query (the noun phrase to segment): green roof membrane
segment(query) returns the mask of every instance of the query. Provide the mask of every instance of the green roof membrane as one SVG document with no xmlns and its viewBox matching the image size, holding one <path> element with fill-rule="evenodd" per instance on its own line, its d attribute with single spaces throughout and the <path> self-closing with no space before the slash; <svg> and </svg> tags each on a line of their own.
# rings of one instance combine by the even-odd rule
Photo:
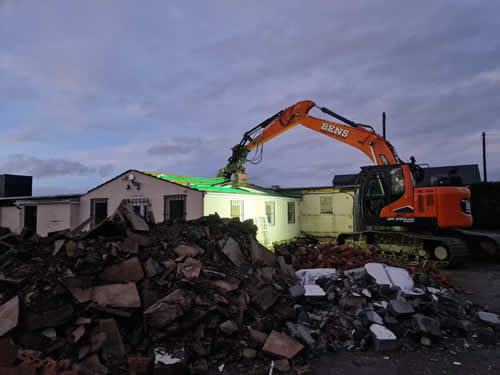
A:
<svg viewBox="0 0 500 375">
<path fill-rule="evenodd" d="M 242 189 L 233 187 L 232 182 L 221 177 L 217 178 L 206 178 L 182 176 L 144 171 L 140 171 L 158 178 L 186 186 L 197 190 L 211 192 L 238 193 L 236 194 L 249 194 L 258 195 L 258 193 L 252 192 Z"/>
<path fill-rule="evenodd" d="M 231 180 L 220 177 L 214 178 L 209 178 L 193 177 L 174 175 L 145 171 L 141 171 L 141 172 L 149 175 L 194 189 L 201 191 L 210 192 L 226 193 L 239 194 L 258 195 L 277 196 L 295 198 L 300 198 L 300 196 L 285 194 L 280 193 L 253 185 L 242 187 L 234 187 Z"/>
</svg>

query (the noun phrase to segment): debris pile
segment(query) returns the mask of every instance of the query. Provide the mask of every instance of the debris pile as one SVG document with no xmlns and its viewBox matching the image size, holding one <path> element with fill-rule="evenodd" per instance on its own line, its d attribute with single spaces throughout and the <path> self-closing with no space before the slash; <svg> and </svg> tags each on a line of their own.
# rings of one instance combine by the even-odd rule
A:
<svg viewBox="0 0 500 375">
<path fill-rule="evenodd" d="M 0 372 L 25 367 L 34 368 L 46 373 L 78 374 L 179 373 L 204 373 L 210 370 L 227 373 L 251 372 L 263 365 L 268 371 L 272 359 L 276 359 L 275 368 L 288 368 L 291 358 L 300 369 L 303 345 L 284 333 L 284 322 L 297 320 L 288 288 L 296 282 L 293 268 L 255 240 L 256 228 L 251 221 L 221 219 L 215 215 L 188 222 L 163 223 L 151 226 L 124 203 L 113 215 L 87 233 L 57 232 L 44 239 L 26 231 L 19 236 L 6 233 L 0 241 L 0 352 L 7 353 L 0 361 Z"/>
<path fill-rule="evenodd" d="M 298 270 L 302 269 L 333 268 L 337 270 L 346 270 L 361 267 L 368 263 L 375 262 L 396 266 L 397 263 L 385 258 L 371 245 L 365 249 L 356 248 L 345 245 L 337 245 L 330 243 L 321 244 L 317 243 L 313 244 L 293 243 L 279 245 L 275 247 L 276 253 L 281 255 Z M 441 274 L 436 266 L 430 262 L 410 262 L 402 265 L 413 273 L 428 274 L 440 287 L 451 287 L 447 279 Z"/>
<path fill-rule="evenodd" d="M 188 222 L 174 222 L 151 225 L 124 203 L 113 215 L 86 233 L 62 231 L 43 239 L 25 230 L 20 236 L 5 232 L 0 238 L 0 373 L 36 373 L 75 375 L 99 374 L 266 373 L 270 371 L 293 374 L 310 374 L 309 358 L 323 351 L 375 348 L 382 350 L 433 344 L 455 334 L 478 338 L 486 342 L 496 343 L 498 334 L 498 316 L 480 310 L 437 282 L 432 270 L 417 267 L 412 270 L 413 278 L 370 251 L 343 247 L 313 254 L 320 260 L 315 260 L 310 250 L 290 251 L 295 245 L 277 247 L 273 254 L 255 240 L 256 228 L 251 220 L 242 223 L 237 219 L 222 219 L 215 215 Z M 325 269 L 305 270 L 303 266 L 335 266 L 337 270 Z"/>
<path fill-rule="evenodd" d="M 500 341 L 500 322 L 497 314 L 485 312 L 479 307 L 464 299 L 452 289 L 440 287 L 429 273 L 415 272 L 412 278 L 407 270 L 378 263 L 367 263 L 361 267 L 343 271 L 337 271 L 333 269 L 308 269 L 296 271 L 301 282 L 290 289 L 290 295 L 295 298 L 294 308 L 297 314 L 297 322 L 285 322 L 289 333 L 313 351 L 364 350 L 374 347 L 375 351 L 391 351 L 399 348 L 412 351 L 422 347 L 438 346 L 440 349 L 455 345 L 457 339 L 461 339 L 464 347 L 468 348 L 474 345 L 494 345 Z"/>
</svg>

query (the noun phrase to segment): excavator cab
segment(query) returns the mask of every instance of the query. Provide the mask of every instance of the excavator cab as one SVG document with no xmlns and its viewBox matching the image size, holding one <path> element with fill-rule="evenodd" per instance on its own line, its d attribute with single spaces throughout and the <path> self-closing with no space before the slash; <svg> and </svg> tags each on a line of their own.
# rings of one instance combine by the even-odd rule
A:
<svg viewBox="0 0 500 375">
<path fill-rule="evenodd" d="M 370 226 L 417 226 L 431 228 L 445 228 L 456 227 L 463 228 L 470 227 L 472 220 L 467 204 L 470 198 L 470 192 L 465 187 L 416 187 L 416 181 L 420 180 L 423 175 L 421 169 L 413 163 L 407 164 L 399 164 L 363 167 L 359 177 L 360 183 L 358 194 L 358 214 L 365 225 Z"/>
<path fill-rule="evenodd" d="M 409 213 L 413 213 L 412 207 L 404 198 L 407 191 L 411 192 L 413 185 L 413 176 L 407 173 L 406 179 L 404 169 L 408 169 L 408 165 L 384 165 L 382 166 L 374 166 L 362 167 L 362 171 L 360 176 L 361 182 L 359 194 L 360 206 L 360 213 L 367 225 L 396 225 L 392 219 L 388 220 L 381 215 L 385 208 L 402 199 L 401 206 L 396 209 L 398 214 Z"/>
</svg>

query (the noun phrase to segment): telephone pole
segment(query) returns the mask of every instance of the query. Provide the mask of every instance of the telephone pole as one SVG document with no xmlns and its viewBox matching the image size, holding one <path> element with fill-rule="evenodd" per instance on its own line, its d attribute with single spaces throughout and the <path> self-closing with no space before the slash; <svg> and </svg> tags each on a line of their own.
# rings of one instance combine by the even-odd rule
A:
<svg viewBox="0 0 500 375">
<path fill-rule="evenodd" d="M 482 143 L 483 161 L 483 182 L 487 182 L 487 176 L 486 157 L 486 136 L 485 132 L 482 132 Z"/>
</svg>

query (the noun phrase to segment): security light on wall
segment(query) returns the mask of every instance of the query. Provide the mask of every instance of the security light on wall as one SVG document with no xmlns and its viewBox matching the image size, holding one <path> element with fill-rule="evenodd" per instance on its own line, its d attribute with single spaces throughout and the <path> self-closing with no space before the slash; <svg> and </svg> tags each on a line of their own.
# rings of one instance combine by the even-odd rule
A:
<svg viewBox="0 0 500 375">
<path fill-rule="evenodd" d="M 128 177 L 129 182 L 130 181 L 134 181 L 135 177 L 134 174 L 129 174 Z"/>
</svg>

